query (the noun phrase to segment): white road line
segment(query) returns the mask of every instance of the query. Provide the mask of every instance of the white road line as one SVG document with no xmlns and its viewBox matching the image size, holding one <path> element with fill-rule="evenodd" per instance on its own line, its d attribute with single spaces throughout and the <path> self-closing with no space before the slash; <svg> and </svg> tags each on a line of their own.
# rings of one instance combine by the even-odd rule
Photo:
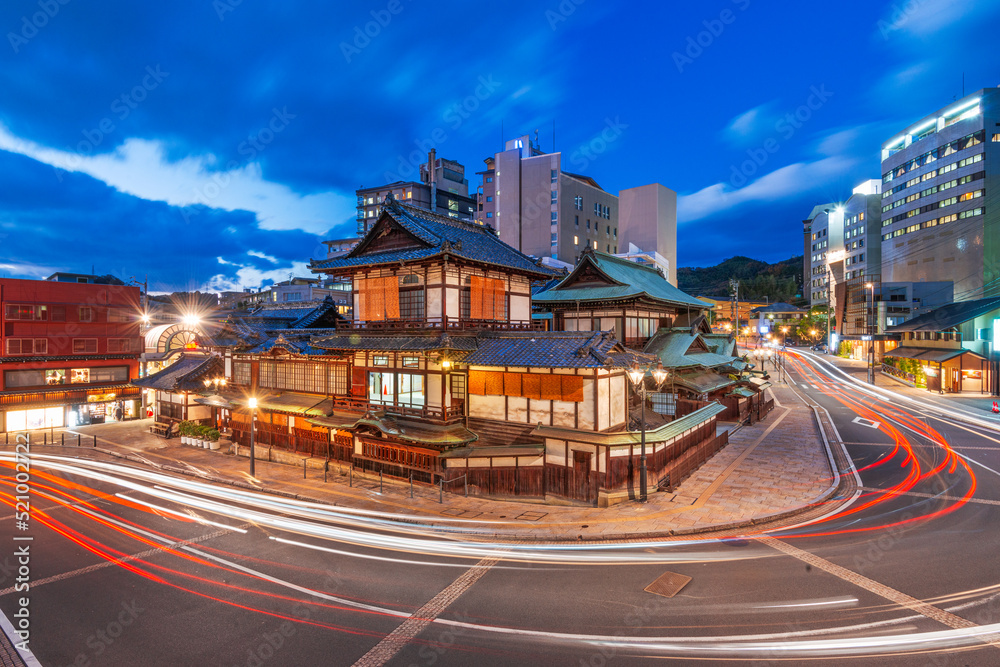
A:
<svg viewBox="0 0 1000 667">
<path fill-rule="evenodd" d="M 982 504 L 995 505 L 1000 505 L 1000 501 L 975 498 L 964 499 L 960 497 L 938 494 L 933 494 L 909 491 L 904 492 L 870 487 L 862 487 L 862 491 L 869 492 L 883 493 L 887 496 L 894 496 L 903 495 L 933 499 L 937 499 L 953 501 L 963 501 Z"/>
<path fill-rule="evenodd" d="M 431 623 L 453 602 L 485 575 L 500 559 L 493 557 L 486 557 L 464 573 L 450 585 L 440 592 L 358 660 L 354 663 L 354 667 L 380 667 L 388 662 L 401 650 Z"/>
<path fill-rule="evenodd" d="M 771 537 L 766 536 L 757 539 L 762 543 L 857 586 L 874 594 L 943 624 L 954 629 L 977 628 L 977 624 L 880 583 L 785 542 Z M 1000 646 L 1000 638 L 994 636 L 983 637 L 983 640 L 995 646 Z"/>
</svg>

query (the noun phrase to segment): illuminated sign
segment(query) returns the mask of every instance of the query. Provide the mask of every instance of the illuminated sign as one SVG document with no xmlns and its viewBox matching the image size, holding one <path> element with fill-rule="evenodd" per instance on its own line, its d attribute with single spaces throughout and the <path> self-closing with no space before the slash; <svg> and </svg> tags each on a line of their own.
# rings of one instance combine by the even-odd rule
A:
<svg viewBox="0 0 1000 667">
<path fill-rule="evenodd" d="M 184 347 L 184 349 L 191 350 L 195 350 L 199 349 L 199 345 L 198 345 L 197 341 L 191 341 L 187 343 L 186 343 Z"/>
</svg>

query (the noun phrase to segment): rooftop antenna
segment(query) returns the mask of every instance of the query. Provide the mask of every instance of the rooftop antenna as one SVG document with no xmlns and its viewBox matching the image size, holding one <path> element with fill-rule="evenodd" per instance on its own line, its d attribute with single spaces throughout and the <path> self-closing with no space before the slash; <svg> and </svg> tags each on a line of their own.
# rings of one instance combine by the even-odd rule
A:
<svg viewBox="0 0 1000 667">
<path fill-rule="evenodd" d="M 536 128 L 534 131 L 535 136 L 535 140 L 534 142 L 536 147 L 540 148 L 539 140 L 538 136 L 540 131 Z"/>
</svg>

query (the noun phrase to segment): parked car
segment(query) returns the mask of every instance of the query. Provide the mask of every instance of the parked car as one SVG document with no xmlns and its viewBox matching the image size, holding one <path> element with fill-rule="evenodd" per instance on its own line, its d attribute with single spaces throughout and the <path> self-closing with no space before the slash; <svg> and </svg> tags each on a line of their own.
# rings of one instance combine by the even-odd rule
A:
<svg viewBox="0 0 1000 667">
<path fill-rule="evenodd" d="M 786 340 L 785 342 L 785 346 L 788 347 L 795 347 L 797 344 L 792 340 Z"/>
<path fill-rule="evenodd" d="M 821 343 L 822 344 L 819 344 L 813 345 L 811 349 L 818 352 L 824 353 L 828 350 L 826 345 Z"/>
</svg>

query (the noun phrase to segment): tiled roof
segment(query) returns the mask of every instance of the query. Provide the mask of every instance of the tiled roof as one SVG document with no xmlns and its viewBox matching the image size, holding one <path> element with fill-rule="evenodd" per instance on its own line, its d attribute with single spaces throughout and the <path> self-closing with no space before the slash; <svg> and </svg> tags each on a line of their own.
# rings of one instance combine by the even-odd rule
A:
<svg viewBox="0 0 1000 667">
<path fill-rule="evenodd" d="M 479 336 L 477 349 L 464 358 L 463 363 L 469 365 L 504 367 L 595 368 L 599 367 L 626 368 L 631 366 L 634 361 L 648 362 L 652 357 L 627 351 L 610 332 L 490 332 Z"/>
<path fill-rule="evenodd" d="M 336 305 L 328 295 L 322 302 L 304 307 L 298 304 L 294 307 L 276 306 L 264 306 L 245 316 L 229 318 L 220 330 L 211 336 L 211 344 L 221 347 L 251 347 L 253 352 L 269 351 L 275 345 L 277 336 L 284 334 L 286 342 L 299 349 L 303 350 L 301 354 L 325 354 L 318 350 L 311 352 L 305 351 L 309 346 L 308 337 L 320 333 L 320 329 L 309 329 L 324 316 L 335 310 Z M 298 334 L 305 334 L 304 338 Z M 291 351 L 298 351 L 287 347 Z"/>
<path fill-rule="evenodd" d="M 996 309 L 1000 308 L 1000 297 L 992 297 L 983 299 L 957 302 L 943 306 L 898 325 L 886 328 L 886 333 L 893 333 L 913 331 L 928 331 L 935 332 L 944 331 L 957 327 L 966 322 Z"/>
<path fill-rule="evenodd" d="M 418 335 L 410 334 L 395 336 L 390 336 L 380 333 L 373 334 L 362 330 L 355 332 L 340 332 L 334 335 L 313 338 L 311 343 L 314 347 L 324 350 L 424 351 L 437 350 L 449 350 L 470 351 L 476 349 L 477 343 L 474 335 L 455 335 L 438 333 L 430 335 Z"/>
<path fill-rule="evenodd" d="M 683 372 L 679 373 L 674 377 L 673 381 L 676 385 L 688 388 L 698 393 L 709 393 L 721 388 L 736 384 L 736 381 L 722 375 L 709 371 L 702 371 L 698 372 Z"/>
<path fill-rule="evenodd" d="M 738 358 L 734 356 L 705 351 L 697 344 L 700 340 L 710 351 L 713 347 L 704 339 L 708 334 L 696 333 L 692 334 L 689 329 L 673 329 L 661 328 L 649 340 L 644 348 L 645 353 L 655 355 L 662 363 L 665 368 L 687 368 L 696 367 L 715 368 L 730 365 L 738 362 Z"/>
<path fill-rule="evenodd" d="M 209 376 L 223 376 L 224 368 L 221 357 L 214 355 L 196 355 L 184 353 L 176 361 L 159 372 L 144 378 L 133 380 L 132 384 L 136 386 L 156 389 L 163 391 L 199 391 L 204 390 L 203 379 Z"/>
<path fill-rule="evenodd" d="M 533 302 L 537 305 L 568 303 L 596 300 L 624 300 L 643 296 L 675 306 L 707 309 L 708 305 L 688 295 L 672 285 L 654 268 L 611 255 L 586 249 L 575 269 L 559 284 L 533 296 Z M 573 285 L 578 274 L 590 265 L 606 278 L 610 284 Z"/>
<path fill-rule="evenodd" d="M 540 277 L 547 277 L 553 274 L 550 270 L 538 266 L 528 257 L 500 240 L 492 229 L 475 223 L 458 220 L 405 204 L 389 197 L 377 223 L 373 225 L 361 242 L 345 256 L 311 261 L 309 268 L 315 272 L 321 272 L 325 269 L 340 269 L 353 267 L 374 266 L 427 259 L 447 254 L 451 256 L 501 267 Z M 411 234 L 422 243 L 425 247 L 400 249 L 374 253 L 365 253 L 366 246 L 378 231 L 380 222 L 387 217 Z"/>
</svg>

